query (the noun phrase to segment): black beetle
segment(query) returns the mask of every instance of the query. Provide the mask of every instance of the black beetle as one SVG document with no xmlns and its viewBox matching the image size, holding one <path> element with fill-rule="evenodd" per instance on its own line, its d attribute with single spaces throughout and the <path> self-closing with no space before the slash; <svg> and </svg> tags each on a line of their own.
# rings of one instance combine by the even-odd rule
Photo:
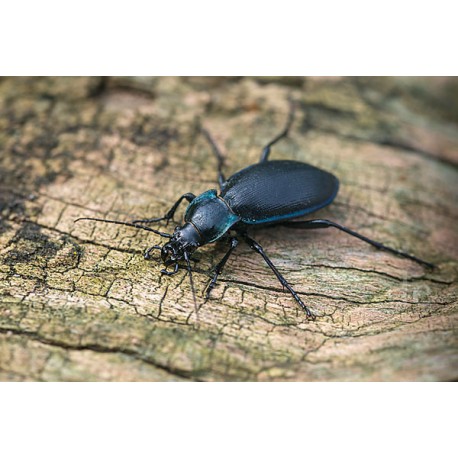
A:
<svg viewBox="0 0 458 458">
<path fill-rule="evenodd" d="M 191 255 L 198 247 L 223 239 L 229 239 L 230 248 L 215 268 L 213 277 L 206 290 L 206 299 L 214 287 L 217 279 L 227 261 L 238 243 L 238 237 L 242 239 L 255 251 L 260 254 L 281 283 L 291 294 L 310 319 L 315 317 L 271 261 L 260 245 L 247 234 L 247 230 L 252 227 L 280 225 L 296 229 L 310 229 L 334 227 L 366 242 L 377 248 L 399 255 L 432 268 L 433 265 L 407 253 L 385 246 L 335 222 L 322 219 L 303 221 L 289 221 L 316 211 L 330 204 L 338 194 L 339 180 L 330 173 L 305 163 L 287 160 L 269 160 L 270 148 L 281 139 L 287 136 L 294 119 L 294 104 L 292 104 L 285 128 L 263 148 L 259 163 L 249 166 L 236 173 L 226 180 L 222 172 L 223 160 L 222 154 L 207 130 L 201 129 L 218 161 L 218 179 L 220 195 L 214 188 L 197 196 L 189 192 L 181 196 L 163 217 L 138 220 L 126 222 L 94 218 L 80 218 L 75 221 L 86 220 L 106 222 L 134 227 L 155 233 L 171 240 L 162 246 L 156 245 L 145 251 L 145 258 L 149 260 L 152 250 L 157 249 L 161 251 L 161 258 L 167 268 L 161 270 L 162 274 L 173 275 L 177 273 L 180 259 L 186 261 L 195 303 L 196 303 L 190 263 Z M 176 227 L 173 234 L 162 232 L 143 225 L 172 219 L 179 205 L 184 199 L 189 202 L 184 217 L 184 225 Z M 173 264 L 175 268 L 170 272 L 166 269 Z M 236 236 L 229 236 L 230 231 L 235 232 Z"/>
</svg>

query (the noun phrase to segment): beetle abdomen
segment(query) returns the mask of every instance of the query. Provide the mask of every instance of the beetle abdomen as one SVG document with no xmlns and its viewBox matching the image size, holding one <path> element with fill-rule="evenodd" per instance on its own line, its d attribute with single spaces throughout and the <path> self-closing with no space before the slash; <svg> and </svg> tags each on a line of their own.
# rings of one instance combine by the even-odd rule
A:
<svg viewBox="0 0 458 458">
<path fill-rule="evenodd" d="M 234 213 L 240 217 L 242 222 L 249 224 L 263 224 L 302 216 L 315 211 L 330 204 L 334 199 L 338 191 L 339 183 L 337 178 L 331 174 L 308 164 L 295 161 L 282 160 L 280 161 L 266 161 L 248 167 L 238 172 L 229 178 L 222 190 L 220 195 L 225 201 Z"/>
</svg>

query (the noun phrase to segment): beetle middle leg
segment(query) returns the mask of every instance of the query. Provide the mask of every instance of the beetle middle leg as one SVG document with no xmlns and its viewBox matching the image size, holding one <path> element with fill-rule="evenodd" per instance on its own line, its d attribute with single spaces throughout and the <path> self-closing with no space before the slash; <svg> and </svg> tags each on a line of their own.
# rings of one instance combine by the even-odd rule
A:
<svg viewBox="0 0 458 458">
<path fill-rule="evenodd" d="M 141 219 L 132 221 L 133 224 L 141 223 L 145 224 L 149 223 L 158 222 L 164 220 L 168 221 L 172 219 L 177 209 L 181 202 L 185 199 L 189 202 L 195 199 L 195 195 L 191 193 L 186 193 L 181 196 L 175 203 L 167 213 L 162 217 L 153 218 L 145 219 Z"/>
<path fill-rule="evenodd" d="M 233 251 L 238 245 L 238 239 L 234 237 L 231 237 L 230 242 L 230 248 L 220 262 L 216 265 L 214 269 L 214 273 L 213 277 L 206 290 L 206 299 L 208 299 L 212 290 L 215 286 L 218 277 L 222 271 L 226 263 Z"/>
<path fill-rule="evenodd" d="M 377 248 L 406 258 L 426 266 L 430 268 L 434 268 L 434 265 L 430 263 L 404 252 L 389 247 L 360 234 L 346 227 L 331 221 L 323 219 L 315 219 L 317 220 L 284 222 L 280 225 L 295 229 L 310 229 L 334 227 L 371 245 Z"/>
<path fill-rule="evenodd" d="M 288 135 L 290 129 L 292 125 L 294 120 L 295 110 L 295 104 L 290 100 L 290 109 L 287 122 L 283 130 L 272 140 L 263 148 L 259 162 L 263 162 L 267 161 L 270 154 L 271 147 L 280 140 Z"/>
<path fill-rule="evenodd" d="M 284 288 L 285 287 L 289 291 L 296 301 L 300 306 L 306 313 L 307 317 L 314 320 L 315 316 L 307 306 L 305 305 L 296 292 L 289 284 L 286 280 L 280 273 L 277 269 L 264 251 L 261 245 L 247 235 L 243 233 L 240 234 L 249 246 L 255 251 L 262 256 L 265 261 L 270 268 L 274 273 Z"/>
</svg>

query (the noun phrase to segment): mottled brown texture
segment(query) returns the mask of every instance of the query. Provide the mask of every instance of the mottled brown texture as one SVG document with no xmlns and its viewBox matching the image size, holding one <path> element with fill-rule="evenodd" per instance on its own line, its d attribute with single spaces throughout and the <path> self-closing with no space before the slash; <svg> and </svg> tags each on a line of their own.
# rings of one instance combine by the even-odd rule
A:
<svg viewBox="0 0 458 458">
<path fill-rule="evenodd" d="M 458 378 L 457 234 L 458 198 L 458 80 L 454 78 L 118 78 L 7 78 L 0 80 L 0 380 L 450 380 Z M 143 249 L 160 241 L 157 236 L 125 227 L 73 221 L 82 216 L 122 219 L 163 215 L 180 194 L 216 188 L 216 162 L 206 141 L 196 133 L 196 118 L 201 118 L 226 154 L 226 176 L 257 160 L 262 148 L 285 125 L 288 94 L 298 101 L 297 117 L 289 138 L 275 146 L 271 157 L 305 161 L 335 173 L 342 182 L 336 202 L 315 215 L 340 222 L 375 239 L 438 264 L 433 272 L 405 259 L 381 252 L 336 230 L 295 231 L 264 229 L 252 233 L 319 318 L 310 323 L 259 257 L 241 244 L 228 264 L 210 300 L 202 306 L 197 322 L 188 280 L 183 270 L 173 278 L 160 277 L 161 264 L 143 259 Z M 224 243 L 201 248 L 194 276 L 199 302 L 210 277 L 210 270 L 226 251 Z"/>
</svg>

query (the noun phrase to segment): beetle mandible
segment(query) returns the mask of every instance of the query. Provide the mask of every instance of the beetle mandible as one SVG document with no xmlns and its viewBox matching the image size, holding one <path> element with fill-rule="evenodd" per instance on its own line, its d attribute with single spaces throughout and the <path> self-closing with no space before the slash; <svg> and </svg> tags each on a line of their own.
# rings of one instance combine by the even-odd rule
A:
<svg viewBox="0 0 458 458">
<path fill-rule="evenodd" d="M 80 218 L 75 221 L 90 220 L 130 226 L 150 231 L 170 240 L 162 246 L 156 245 L 145 251 L 145 258 L 149 259 L 153 250 L 160 250 L 165 269 L 160 270 L 162 274 L 173 275 L 177 273 L 179 268 L 179 261 L 184 260 L 187 264 L 195 305 L 197 310 L 190 260 L 193 252 L 201 246 L 223 239 L 229 240 L 229 249 L 221 260 L 215 267 L 213 276 L 206 290 L 207 299 L 226 263 L 241 239 L 263 258 L 284 288 L 286 288 L 311 320 L 316 317 L 303 302 L 296 292 L 274 265 L 260 244 L 248 235 L 248 230 L 253 227 L 271 226 L 278 225 L 294 229 L 335 228 L 370 244 L 375 247 L 409 259 L 432 268 L 432 264 L 409 254 L 384 245 L 335 222 L 324 219 L 315 219 L 304 221 L 290 221 L 316 211 L 332 203 L 336 196 L 339 188 L 339 181 L 333 174 L 303 162 L 287 160 L 268 160 L 272 146 L 288 135 L 294 119 L 295 105 L 291 102 L 289 115 L 284 129 L 263 148 L 259 162 L 245 168 L 226 179 L 222 170 L 224 160 L 220 150 L 207 129 L 200 129 L 210 145 L 217 160 L 218 183 L 220 190 L 219 195 L 216 189 L 209 190 L 197 196 L 191 193 L 183 194 L 164 216 L 126 222 L 96 218 Z M 145 225 L 165 220 L 167 224 L 173 217 L 179 205 L 184 199 L 189 203 L 184 216 L 184 224 L 177 226 L 172 234 L 159 231 Z M 173 271 L 166 270 L 173 264 Z"/>
</svg>

